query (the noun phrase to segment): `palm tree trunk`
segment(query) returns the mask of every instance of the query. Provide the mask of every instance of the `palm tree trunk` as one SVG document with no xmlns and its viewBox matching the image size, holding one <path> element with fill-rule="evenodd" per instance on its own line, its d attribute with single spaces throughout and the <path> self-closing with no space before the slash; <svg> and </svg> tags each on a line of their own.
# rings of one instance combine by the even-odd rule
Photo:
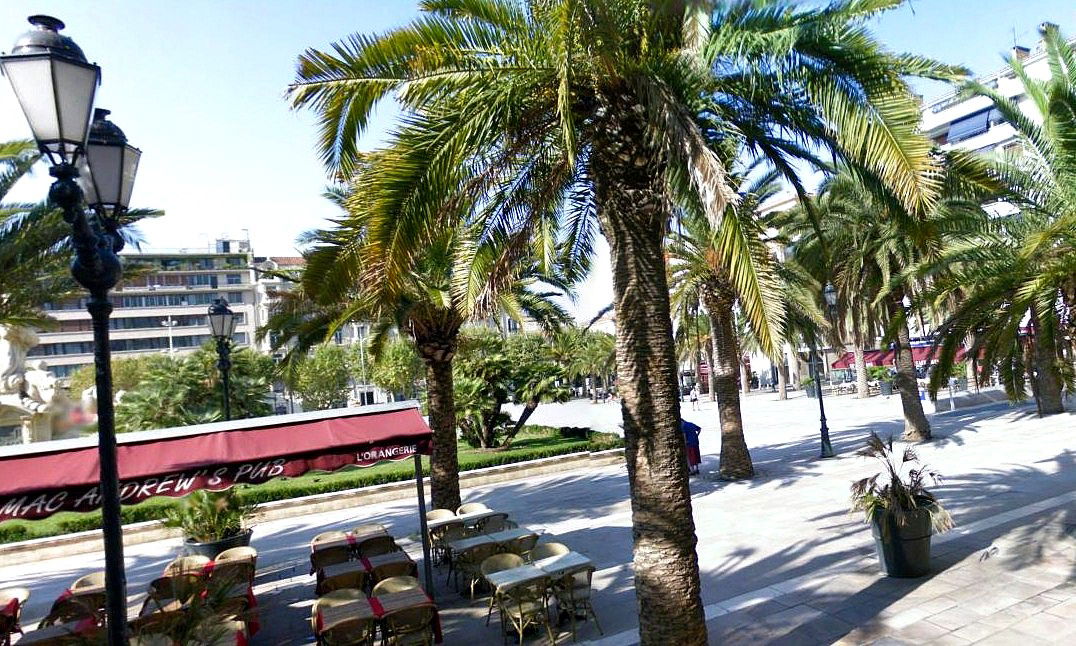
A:
<svg viewBox="0 0 1076 646">
<path fill-rule="evenodd" d="M 708 285 L 702 292 L 714 323 L 712 331 L 717 347 L 714 371 L 717 375 L 716 386 L 721 427 L 721 446 L 719 476 L 725 479 L 734 480 L 751 478 L 754 474 L 752 461 L 744 436 L 737 381 L 742 364 L 738 342 L 733 326 L 733 295 L 730 289 L 722 285 Z"/>
<path fill-rule="evenodd" d="M 869 397 L 868 380 L 865 358 L 863 333 L 860 327 L 858 319 L 853 315 L 851 328 L 852 333 L 854 364 L 856 373 L 857 391 L 857 398 L 863 399 Z"/>
<path fill-rule="evenodd" d="M 789 368 L 784 356 L 783 355 L 778 366 L 778 388 L 779 400 L 787 400 L 788 385 L 789 377 Z"/>
<path fill-rule="evenodd" d="M 1035 307 L 1031 307 L 1031 321 L 1034 331 L 1033 340 L 1033 358 L 1035 373 L 1041 405 L 1040 413 L 1045 416 L 1064 412 L 1064 405 L 1062 397 L 1062 383 L 1057 366 L 1058 360 L 1054 330 L 1054 326 L 1048 324 L 1044 325 Z"/>
<path fill-rule="evenodd" d="M 737 362 L 739 365 L 739 372 L 740 388 L 742 393 L 746 394 L 750 393 L 751 386 L 750 381 L 750 375 L 748 374 L 747 367 L 741 357 L 737 357 Z"/>
<path fill-rule="evenodd" d="M 904 439 L 910 441 L 925 441 L 931 439 L 931 431 L 929 423 L 925 415 L 919 395 L 918 385 L 910 343 L 910 333 L 904 311 L 903 290 L 895 290 L 890 299 L 890 310 L 891 320 L 899 320 L 895 350 L 897 358 L 897 373 L 894 379 L 894 386 L 899 390 L 905 419 Z"/>
<path fill-rule="evenodd" d="M 711 334 L 711 341 L 706 344 L 706 352 L 708 371 L 708 382 L 709 398 L 712 402 L 716 401 L 716 379 L 714 365 L 714 359 L 715 353 L 713 339 Z M 711 325 L 712 327 L 712 318 Z"/>
<path fill-rule="evenodd" d="M 455 411 L 452 363 L 453 351 L 443 343 L 419 342 L 417 346 L 427 368 L 427 381 L 429 424 L 433 434 L 433 442 L 431 460 L 431 496 L 433 508 L 456 510 L 460 505 L 459 468 L 457 450 L 457 427 Z"/>
<path fill-rule="evenodd" d="M 698 388 L 701 396 L 703 387 L 701 353 L 697 353 L 695 362 L 696 382 Z"/>
<path fill-rule="evenodd" d="M 605 118 L 593 127 L 599 135 L 591 159 L 601 229 L 610 244 L 617 340 L 616 354 L 632 510 L 635 593 L 638 605 L 640 643 L 646 646 L 676 644 L 704 646 L 708 639 L 701 597 L 696 542 L 677 383 L 678 369 L 671 320 L 663 240 L 670 209 L 664 198 L 664 168 L 647 145 L 649 136 L 632 92 L 625 88 L 621 94 L 610 97 Z"/>
</svg>

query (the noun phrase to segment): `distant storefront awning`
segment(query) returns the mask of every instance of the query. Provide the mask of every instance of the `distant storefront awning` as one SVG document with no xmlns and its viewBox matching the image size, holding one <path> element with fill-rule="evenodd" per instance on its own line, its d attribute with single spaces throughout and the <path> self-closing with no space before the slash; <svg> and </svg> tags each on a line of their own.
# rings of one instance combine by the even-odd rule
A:
<svg viewBox="0 0 1076 646">
<path fill-rule="evenodd" d="M 893 366 L 896 358 L 894 350 L 869 350 L 864 352 L 864 361 L 867 366 Z M 938 359 L 939 349 L 929 347 L 915 347 L 911 348 L 913 360 L 916 366 L 923 366 Z M 848 351 L 830 365 L 835 369 L 849 369 L 855 367 L 854 353 Z M 957 349 L 955 361 L 962 361 L 965 355 L 965 351 L 963 347 Z"/>
<path fill-rule="evenodd" d="M 117 449 L 122 503 L 133 504 L 154 496 L 182 496 L 199 489 L 222 490 L 237 484 L 258 484 L 280 476 L 294 477 L 313 470 L 332 471 L 350 465 L 366 466 L 387 460 L 400 460 L 430 453 L 432 433 L 413 402 L 243 420 L 119 435 Z M 0 522 L 12 519 L 40 519 L 60 511 L 88 512 L 100 507 L 98 450 L 96 436 L 0 448 Z"/>
</svg>

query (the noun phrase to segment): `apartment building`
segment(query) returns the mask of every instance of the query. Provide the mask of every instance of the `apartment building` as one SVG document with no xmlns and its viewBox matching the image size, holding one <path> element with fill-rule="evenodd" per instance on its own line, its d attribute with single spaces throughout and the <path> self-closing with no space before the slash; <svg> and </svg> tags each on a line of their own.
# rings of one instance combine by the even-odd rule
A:
<svg viewBox="0 0 1076 646">
<path fill-rule="evenodd" d="M 257 288 L 249 242 L 244 240 L 219 240 L 208 250 L 184 250 L 123 254 L 126 278 L 112 293 L 114 309 L 111 319 L 111 351 L 116 359 L 148 353 L 190 353 L 212 338 L 207 318 L 208 306 L 217 298 L 225 298 L 240 318 L 233 341 L 238 346 L 251 346 L 259 319 L 257 313 Z M 30 350 L 28 357 L 45 360 L 52 375 L 63 379 L 79 367 L 93 362 L 93 337 L 90 317 L 86 309 L 86 297 L 80 296 L 66 301 L 48 304 L 44 307 L 58 322 L 58 329 L 39 332 L 40 344 Z"/>
</svg>

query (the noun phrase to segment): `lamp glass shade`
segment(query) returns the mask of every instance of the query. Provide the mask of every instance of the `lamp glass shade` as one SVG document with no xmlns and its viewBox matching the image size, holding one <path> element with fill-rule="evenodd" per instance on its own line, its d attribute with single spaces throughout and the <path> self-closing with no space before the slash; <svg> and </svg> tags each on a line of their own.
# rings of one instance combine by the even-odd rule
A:
<svg viewBox="0 0 1076 646">
<path fill-rule="evenodd" d="M 209 308 L 208 313 L 208 317 L 212 335 L 216 338 L 222 338 L 229 339 L 233 336 L 237 323 L 237 317 L 228 306 L 226 299 L 216 299 L 213 304 Z"/>
<path fill-rule="evenodd" d="M 833 308 L 837 303 L 837 294 L 835 289 L 831 284 L 827 284 L 824 290 L 823 294 L 827 305 Z"/>
<path fill-rule="evenodd" d="M 97 86 L 100 78 L 100 70 L 97 66 L 53 54 L 5 55 L 0 61 L 4 74 L 8 78 L 40 149 L 56 162 L 75 162 L 78 151 L 84 146 L 88 134 L 91 111 Z"/>
<path fill-rule="evenodd" d="M 80 164 L 80 182 L 87 202 L 90 206 L 114 209 L 126 209 L 129 205 L 141 152 L 129 144 L 121 143 L 95 143 L 92 139 L 86 148 L 84 163 Z"/>
</svg>

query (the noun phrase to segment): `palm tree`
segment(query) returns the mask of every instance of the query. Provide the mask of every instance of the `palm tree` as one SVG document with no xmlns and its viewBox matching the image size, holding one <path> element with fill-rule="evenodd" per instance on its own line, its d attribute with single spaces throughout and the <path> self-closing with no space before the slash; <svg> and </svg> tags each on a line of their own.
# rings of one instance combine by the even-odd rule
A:
<svg viewBox="0 0 1076 646">
<path fill-rule="evenodd" d="M 558 278 L 542 274 L 519 258 L 507 262 L 509 246 L 497 239 L 479 240 L 473 228 L 461 226 L 441 229 L 404 273 L 385 281 L 367 246 L 369 221 L 365 213 L 356 206 L 357 194 L 352 192 L 346 202 L 350 213 L 333 228 L 306 236 L 311 243 L 299 289 L 284 295 L 258 336 L 275 335 L 274 349 L 289 348 L 283 363 L 286 370 L 302 361 L 310 347 L 329 338 L 350 321 L 372 321 L 370 351 L 376 358 L 394 329 L 410 337 L 426 369 L 427 403 L 433 438 L 431 462 L 431 495 L 435 508 L 455 509 L 460 505 L 456 407 L 452 367 L 463 326 L 470 321 L 484 321 L 497 312 L 506 312 L 521 322 L 525 315 L 552 329 L 568 319 L 566 313 L 549 298 L 557 293 L 534 289 L 541 284 L 557 284 Z"/>
<path fill-rule="evenodd" d="M 60 301 L 81 290 L 70 274 L 70 263 L 74 253 L 69 242 L 71 230 L 59 211 L 46 202 L 32 203 L 10 203 L 3 201 L 8 193 L 22 177 L 26 176 L 41 156 L 33 142 L 18 140 L 0 143 L 0 295 L 0 325 L 7 325 L 49 328 L 56 322 L 41 309 L 46 303 Z M 121 216 L 120 233 L 128 243 L 137 245 L 140 240 L 137 230 L 131 225 L 143 218 L 160 216 L 162 211 L 132 208 Z"/>
<path fill-rule="evenodd" d="M 737 319 L 749 323 L 759 349 L 772 357 L 779 351 L 779 332 L 783 325 L 784 311 L 772 253 L 766 244 L 758 213 L 759 205 L 778 190 L 778 172 L 770 171 L 748 180 L 744 170 L 732 175 L 742 180 L 737 201 L 726 207 L 723 217 L 716 223 L 699 211 L 686 210 L 675 232 L 670 235 L 669 252 L 673 302 L 683 301 L 689 295 L 699 294 L 710 316 L 716 356 L 712 372 L 721 421 L 722 440 L 719 473 L 724 479 L 744 479 L 753 477 L 754 471 L 744 435 L 739 396 L 744 371 Z"/>
<path fill-rule="evenodd" d="M 1076 228 L 1076 195 L 1073 190 L 1076 167 L 1073 116 L 1076 111 L 1076 50 L 1054 26 L 1046 26 L 1043 35 L 1051 76 L 1043 81 L 1029 77 L 1020 60 L 1010 59 L 1010 66 L 1042 121 L 1030 117 L 1014 100 L 978 83 L 969 83 L 969 91 L 992 100 L 995 107 L 1017 132 L 1019 149 L 996 163 L 994 171 L 1011 192 L 1007 200 L 1020 210 L 1016 215 L 996 219 L 998 230 L 995 235 L 950 246 L 937 261 L 922 270 L 936 282 L 926 299 L 936 305 L 949 303 L 951 311 L 937 331 L 941 346 L 939 364 L 929 386 L 934 393 L 952 371 L 960 344 L 970 337 L 969 357 L 978 364 L 980 380 L 996 368 L 1010 399 L 1024 399 L 1027 380 L 1042 415 L 1064 412 L 1063 388 L 1072 388 L 1073 341 L 1076 330 Z M 935 276 L 942 266 L 949 271 L 949 276 Z"/>
<path fill-rule="evenodd" d="M 904 210 L 899 203 L 887 198 L 884 190 L 865 181 L 850 168 L 843 167 L 824 181 L 813 207 L 819 219 L 804 218 L 807 209 L 789 215 L 785 223 L 796 242 L 792 245 L 795 258 L 815 276 L 818 286 L 831 282 L 852 323 L 854 343 L 862 347 L 865 333 L 881 325 L 887 339 L 893 340 L 897 373 L 893 384 L 899 389 L 905 420 L 905 440 L 924 441 L 932 436 L 919 396 L 917 376 L 911 349 L 911 334 L 908 321 L 912 300 L 928 286 L 913 274 L 922 264 L 934 262 L 944 246 L 977 243 L 988 222 L 981 205 L 986 196 L 995 194 L 997 183 L 990 180 L 981 164 L 967 153 L 951 152 L 940 157 L 935 179 L 939 186 L 939 197 L 929 211 L 917 216 Z M 799 218 L 799 229 L 790 221 Z"/>
<path fill-rule="evenodd" d="M 662 243 L 672 211 L 669 198 L 720 221 L 731 193 L 722 162 L 710 145 L 711 138 L 738 138 L 770 159 L 803 194 L 790 162 L 796 158 L 814 159 L 815 144 L 885 182 L 912 209 L 929 204 L 931 187 L 921 180 L 930 163 L 928 142 L 917 134 L 919 109 L 903 78 L 913 74 L 950 79 L 957 71 L 918 57 L 889 55 L 869 34 L 864 22 L 901 0 L 840 1 L 818 9 L 787 1 L 716 4 L 702 0 L 554 0 L 539 2 L 504 0 L 424 0 L 419 19 L 379 36 L 353 35 L 327 51 L 307 50 L 290 93 L 295 105 L 318 111 L 321 153 L 331 173 L 350 177 L 361 161 L 357 146 L 376 104 L 393 94 L 407 115 L 392 139 L 399 155 L 381 161 L 362 189 L 369 210 L 380 218 L 366 233 L 377 249 L 380 279 L 391 282 L 405 275 L 436 222 L 463 217 L 501 235 L 528 233 L 549 254 L 558 229 L 569 255 L 584 258 L 599 224 L 610 245 L 617 327 L 617 361 L 633 509 L 636 590 L 642 643 L 705 644 L 706 637 L 679 410 L 675 356 Z"/>
<path fill-rule="evenodd" d="M 677 349 L 677 359 L 681 362 L 692 362 L 695 366 L 697 383 L 703 388 L 702 365 L 705 359 L 708 374 L 707 390 L 711 401 L 716 401 L 714 366 L 714 348 L 713 339 L 710 333 L 710 317 L 703 312 L 701 300 L 697 294 L 682 294 L 681 302 L 677 302 L 677 293 L 674 287 L 672 305 L 677 314 L 674 337 Z"/>
</svg>

